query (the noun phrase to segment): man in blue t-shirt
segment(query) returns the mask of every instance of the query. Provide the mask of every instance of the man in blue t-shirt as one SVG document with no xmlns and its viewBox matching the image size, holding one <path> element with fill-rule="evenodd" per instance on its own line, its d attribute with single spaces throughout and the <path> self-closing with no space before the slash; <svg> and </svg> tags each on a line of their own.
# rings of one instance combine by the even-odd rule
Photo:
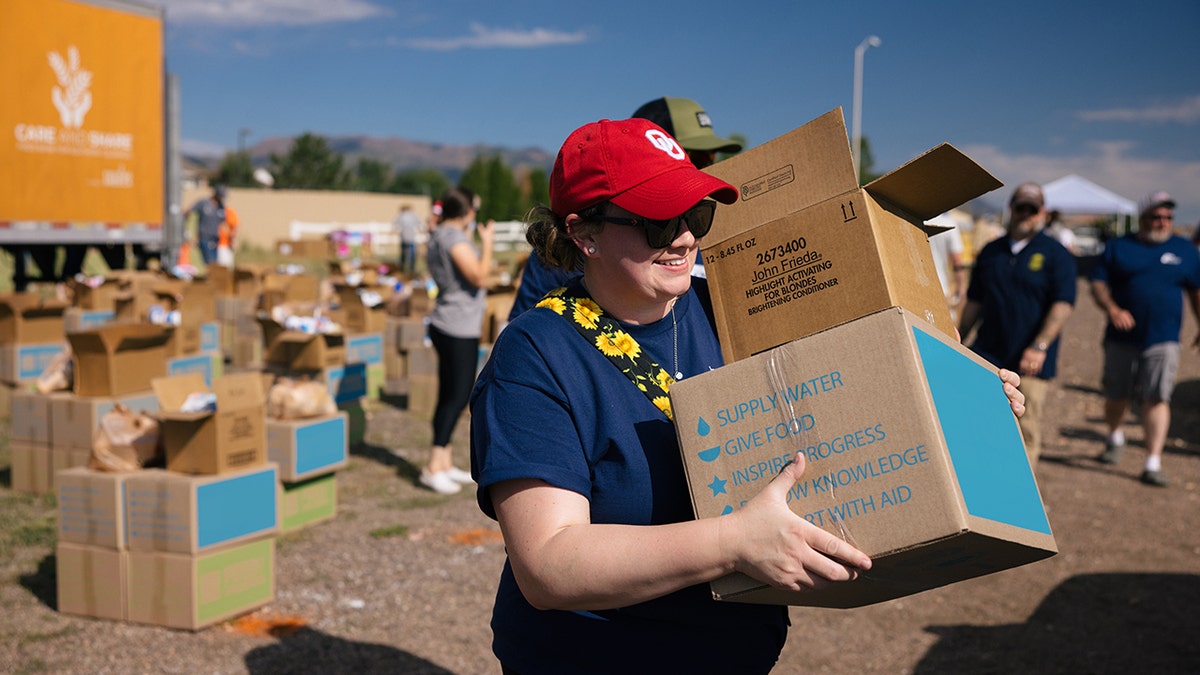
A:
<svg viewBox="0 0 1200 675">
<path fill-rule="evenodd" d="M 1139 395 L 1141 403 L 1141 419 L 1148 456 L 1139 480 L 1149 485 L 1164 487 L 1168 484 L 1162 472 L 1161 457 L 1170 423 L 1170 404 L 1179 362 L 1183 303 L 1182 296 L 1186 294 L 1193 314 L 1200 323 L 1200 253 L 1188 240 L 1173 234 L 1174 201 L 1167 192 L 1157 191 L 1144 198 L 1139 206 L 1139 231 L 1109 242 L 1091 277 L 1091 294 L 1108 319 L 1104 340 L 1105 357 L 1102 384 L 1105 397 L 1105 419 L 1108 429 L 1105 451 L 1097 458 L 1104 464 L 1118 464 L 1125 441 L 1121 426 L 1128 401 Z M 1200 348 L 1200 334 L 1192 344 Z"/>
<path fill-rule="evenodd" d="M 970 348 L 994 365 L 1019 372 L 1022 379 L 1019 388 L 1025 396 L 1026 413 L 1019 421 L 1030 463 L 1035 466 L 1041 452 L 1041 427 L 1049 382 L 1055 376 L 1060 335 L 1063 325 L 1072 312 L 1076 294 L 1076 264 L 1073 256 L 1056 240 L 1043 231 L 1046 215 L 1043 192 L 1037 183 L 1023 183 L 1017 187 L 1010 199 L 1010 214 L 1006 235 L 988 244 L 976 258 L 959 327 L 964 340 L 978 324 L 978 331 Z"/>
</svg>

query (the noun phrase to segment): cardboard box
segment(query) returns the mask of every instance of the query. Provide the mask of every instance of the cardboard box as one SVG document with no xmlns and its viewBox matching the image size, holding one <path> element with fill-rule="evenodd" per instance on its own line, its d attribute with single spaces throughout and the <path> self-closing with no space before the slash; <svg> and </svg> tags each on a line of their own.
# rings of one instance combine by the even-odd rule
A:
<svg viewBox="0 0 1200 675">
<path fill-rule="evenodd" d="M 391 297 L 393 290 L 390 286 L 356 286 L 344 284 L 335 284 L 343 324 L 350 333 L 381 333 L 386 329 L 388 320 L 386 300 Z M 363 302 L 362 292 L 371 292 L 378 296 L 380 300 L 377 304 L 368 305 Z"/>
<path fill-rule="evenodd" d="M 128 560 L 127 553 L 113 549 L 64 542 L 60 541 L 56 547 L 57 608 L 60 613 L 121 621 L 127 619 L 126 607 Z"/>
<path fill-rule="evenodd" d="M 200 351 L 205 352 L 217 352 L 221 351 L 220 323 L 215 320 L 204 323 L 200 325 Z"/>
<path fill-rule="evenodd" d="M 347 364 L 360 363 L 371 365 L 383 363 L 384 340 L 382 332 L 356 334 L 346 335 L 346 354 L 345 359 Z"/>
<path fill-rule="evenodd" d="M 349 419 L 346 413 L 340 412 L 331 416 L 318 418 L 297 420 L 267 420 L 266 425 L 268 460 L 279 466 L 279 479 L 286 483 L 298 482 L 333 472 L 346 466 L 349 458 Z"/>
<path fill-rule="evenodd" d="M 265 395 L 261 374 L 254 372 L 232 374 L 214 379 L 210 389 L 200 374 L 190 373 L 176 377 L 158 378 L 151 383 L 158 400 L 162 439 L 167 468 L 172 471 L 200 474 L 215 474 L 257 466 L 266 461 L 265 418 Z M 184 412 L 181 408 L 190 394 L 212 392 L 216 397 L 216 410 L 205 412 Z"/>
<path fill-rule="evenodd" d="M 296 258 L 326 258 L 329 254 L 329 241 L 324 238 L 309 238 L 311 239 L 287 240 L 277 240 L 276 245 L 276 251 L 279 255 Z"/>
<path fill-rule="evenodd" d="M 31 293 L 0 294 L 0 344 L 19 344 L 42 343 L 61 341 L 64 333 L 63 315 L 68 306 L 66 302 L 43 299 L 40 295 Z"/>
<path fill-rule="evenodd" d="M 82 283 L 74 279 L 70 280 L 68 285 L 72 293 L 72 303 L 74 307 L 83 310 L 96 310 L 114 312 L 116 299 L 122 293 L 121 280 L 117 277 L 106 277 L 92 283 Z"/>
<path fill-rule="evenodd" d="M 75 361 L 75 394 L 82 396 L 117 396 L 149 390 L 151 379 L 166 375 L 166 345 L 169 335 L 165 327 L 146 324 L 119 324 L 67 335 Z"/>
<path fill-rule="evenodd" d="M 114 309 L 100 310 L 90 310 L 74 307 L 67 309 L 64 313 L 64 333 L 70 333 L 95 329 L 109 324 L 115 321 L 115 313 Z"/>
<path fill-rule="evenodd" d="M 50 491 L 57 493 L 59 472 L 68 469 L 88 466 L 91 459 L 91 450 L 76 450 L 58 451 L 51 447 L 50 452 Z"/>
<path fill-rule="evenodd" d="M 403 350 L 424 347 L 426 343 L 427 333 L 427 326 L 424 319 L 419 317 L 388 317 L 385 333 L 385 344 L 394 350 Z"/>
<path fill-rule="evenodd" d="M 873 557 L 873 569 L 857 582 L 806 593 L 783 592 L 736 573 L 711 582 L 714 596 L 722 600 L 836 607 L 853 607 L 883 601 L 1040 560 L 1056 553 L 1056 546 L 1018 428 L 995 368 L 909 311 L 894 307 L 801 339 L 765 353 L 674 384 L 670 393 L 695 513 L 700 518 L 728 514 L 756 495 L 800 449 L 808 458 L 805 474 L 788 495 L 791 510 L 848 541 Z"/>
<path fill-rule="evenodd" d="M 63 353 L 66 344 L 60 340 L 47 343 L 12 343 L 0 344 L 0 380 L 11 384 L 34 383 L 51 363 Z"/>
<path fill-rule="evenodd" d="M 949 336 L 956 332 L 936 271 L 927 235 L 941 230 L 923 222 L 1001 186 L 999 181 L 949 144 L 943 144 L 860 189 L 840 110 L 834 110 L 794 131 L 710 167 L 708 171 L 740 189 L 737 203 L 717 209 L 712 229 L 701 241 L 701 253 L 712 292 L 716 324 L 727 364 L 815 332 L 893 306 L 904 307 Z"/>
<path fill-rule="evenodd" d="M 296 483 L 280 483 L 281 522 L 280 529 L 281 533 L 288 533 L 335 518 L 337 501 L 336 474 L 331 473 Z"/>
<path fill-rule="evenodd" d="M 282 324 L 266 316 L 259 316 L 258 321 L 263 333 L 264 362 L 296 370 L 317 370 L 345 363 L 345 335 L 341 333 L 309 333 L 285 329 Z"/>
<path fill-rule="evenodd" d="M 268 537 L 230 548 L 194 556 L 156 552 L 129 552 L 127 567 L 127 621 L 191 630 L 196 630 L 256 609 L 272 601 L 275 594 L 275 537 Z"/>
<path fill-rule="evenodd" d="M 93 437 L 102 417 L 120 403 L 135 412 L 154 413 L 158 411 L 158 400 L 151 390 L 115 397 L 90 397 L 58 392 L 49 398 L 50 441 L 53 451 L 90 450 L 93 444 Z"/>
<path fill-rule="evenodd" d="M 117 473 L 98 471 L 82 467 L 59 470 L 55 474 L 58 515 L 57 541 L 117 550 L 127 550 L 125 527 L 125 481 L 140 472 Z"/>
<path fill-rule="evenodd" d="M 33 390 L 23 389 L 13 391 L 11 399 L 12 403 L 12 416 L 8 435 L 12 441 L 51 446 L 50 395 Z"/>
<path fill-rule="evenodd" d="M 174 377 L 192 373 L 200 375 L 210 388 L 215 377 L 219 376 L 218 365 L 223 365 L 223 357 L 213 352 L 202 352 L 191 355 L 171 358 L 167 361 L 167 377 Z"/>
<path fill-rule="evenodd" d="M 277 468 L 271 463 L 254 468 L 213 476 L 190 475 L 169 471 L 149 469 L 129 474 L 125 482 L 126 539 L 129 550 L 196 554 L 275 534 L 278 528 Z"/>
<path fill-rule="evenodd" d="M 50 449 L 43 445 L 9 441 L 10 461 L 10 474 L 11 488 L 13 492 L 29 494 L 43 494 L 49 492 L 51 483 L 50 472 Z"/>
</svg>

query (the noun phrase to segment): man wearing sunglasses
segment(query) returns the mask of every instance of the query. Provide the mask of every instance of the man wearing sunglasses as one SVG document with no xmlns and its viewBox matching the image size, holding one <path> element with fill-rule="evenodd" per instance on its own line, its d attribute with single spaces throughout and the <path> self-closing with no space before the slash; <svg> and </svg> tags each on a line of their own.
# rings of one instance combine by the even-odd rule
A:
<svg viewBox="0 0 1200 675">
<path fill-rule="evenodd" d="M 1104 366 L 1102 382 L 1105 397 L 1106 449 L 1097 459 L 1104 464 L 1119 464 L 1125 438 L 1121 428 L 1128 401 L 1138 395 L 1147 456 L 1140 482 L 1162 488 L 1168 484 L 1162 472 L 1161 458 L 1170 423 L 1170 402 L 1175 383 L 1180 354 L 1183 296 L 1187 296 L 1193 316 L 1200 322 L 1200 255 L 1194 246 L 1173 232 L 1175 200 L 1163 190 L 1147 195 L 1140 203 L 1138 231 L 1109 242 L 1091 276 L 1091 294 L 1108 319 L 1104 342 Z M 1192 347 L 1200 348 L 1200 336 L 1196 337 Z"/>
<path fill-rule="evenodd" d="M 1023 183 L 1014 190 L 1009 203 L 1010 214 L 1005 235 L 985 246 L 976 259 L 958 329 L 965 342 L 976 325 L 979 329 L 970 348 L 994 365 L 1016 371 L 1021 375 L 1020 391 L 1025 395 L 1026 414 L 1018 420 L 1031 466 L 1035 466 L 1041 452 L 1041 427 L 1049 382 L 1055 377 L 1060 333 L 1073 308 L 1076 296 L 1076 264 L 1073 256 L 1056 240 L 1042 230 L 1047 216 L 1041 187 L 1035 183 Z"/>
<path fill-rule="evenodd" d="M 713 130 L 711 119 L 702 107 L 694 100 L 674 97 L 661 97 L 642 104 L 631 117 L 651 120 L 674 138 L 687 154 L 688 158 L 696 168 L 703 169 L 713 164 L 720 154 L 737 154 L 743 146 L 737 141 L 717 136 Z M 549 291 L 564 286 L 574 277 L 547 265 L 535 252 L 531 253 L 521 273 L 521 281 L 508 318 L 509 322 L 537 303 Z M 689 220 L 689 228 L 697 239 L 707 233 L 713 216 L 710 209 L 707 223 L 699 233 Z M 696 276 L 704 278 L 703 268 L 697 259 L 694 272 Z M 665 248 L 674 237 L 672 236 L 655 248 Z"/>
</svg>

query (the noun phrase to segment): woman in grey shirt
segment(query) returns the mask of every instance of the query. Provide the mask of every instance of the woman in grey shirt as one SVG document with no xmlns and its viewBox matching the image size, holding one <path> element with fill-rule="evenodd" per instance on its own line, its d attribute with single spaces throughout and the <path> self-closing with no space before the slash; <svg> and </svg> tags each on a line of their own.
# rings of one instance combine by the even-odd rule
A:
<svg viewBox="0 0 1200 675">
<path fill-rule="evenodd" d="M 427 268 L 438 288 L 434 309 L 430 315 L 429 335 L 438 356 L 438 397 L 433 419 L 433 446 L 429 461 L 418 479 L 421 484 L 441 494 L 452 494 L 473 481 L 469 473 L 454 466 L 450 441 L 457 422 L 467 404 L 474 381 L 486 301 L 485 281 L 492 265 L 494 230 L 491 221 L 477 228 L 481 245 L 475 246 L 469 229 L 476 219 L 477 197 L 469 190 L 460 187 L 448 190 L 441 199 L 443 209 L 438 225 L 431 233 L 427 251 Z"/>
</svg>

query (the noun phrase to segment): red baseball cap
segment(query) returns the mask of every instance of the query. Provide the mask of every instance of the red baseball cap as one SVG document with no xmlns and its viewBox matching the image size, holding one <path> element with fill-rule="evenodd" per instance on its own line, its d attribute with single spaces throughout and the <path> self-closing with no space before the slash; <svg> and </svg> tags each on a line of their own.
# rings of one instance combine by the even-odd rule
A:
<svg viewBox="0 0 1200 675">
<path fill-rule="evenodd" d="M 678 142 L 659 126 L 647 120 L 634 118 L 620 121 L 602 120 L 581 127 L 570 134 L 559 151 L 549 181 L 551 210 L 561 218 L 608 200 L 634 214 L 647 218 L 663 220 L 678 216 L 709 195 L 724 204 L 734 203 L 738 197 L 738 191 L 730 184 L 695 168 Z"/>
</svg>

